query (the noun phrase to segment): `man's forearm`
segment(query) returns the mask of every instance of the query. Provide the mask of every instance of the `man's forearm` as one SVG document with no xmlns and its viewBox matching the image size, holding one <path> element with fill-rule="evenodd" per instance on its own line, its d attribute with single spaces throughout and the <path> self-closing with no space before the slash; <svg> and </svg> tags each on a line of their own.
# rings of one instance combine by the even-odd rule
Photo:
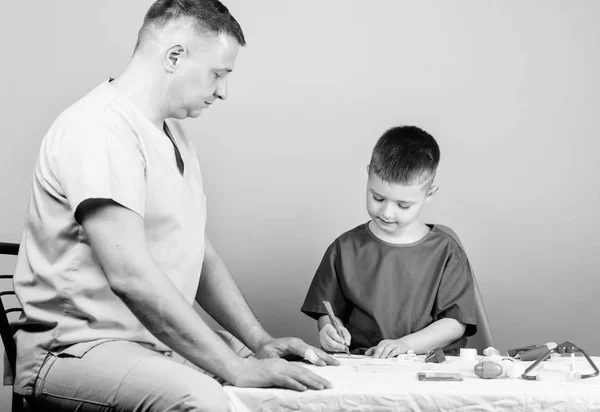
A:
<svg viewBox="0 0 600 412">
<path fill-rule="evenodd" d="M 198 304 L 220 324 L 239 339 L 255 353 L 261 346 L 272 338 L 260 324 L 251 310 L 238 287 L 228 271 L 224 263 L 207 238 L 205 254 L 200 282 L 196 297 Z"/>
<path fill-rule="evenodd" d="M 433 323 L 421 330 L 398 339 L 417 354 L 422 354 L 438 347 L 443 347 L 455 341 L 464 335 L 466 326 L 454 319 L 450 318 L 443 318 Z"/>
<path fill-rule="evenodd" d="M 187 302 L 173 284 L 162 273 L 149 274 L 157 268 L 148 267 L 136 269 L 143 270 L 144 276 L 132 276 L 136 281 L 118 295 L 133 313 L 148 330 L 162 342 L 198 366 L 226 380 L 231 383 L 235 382 L 235 371 L 240 360 L 229 348 L 210 328 Z"/>
</svg>

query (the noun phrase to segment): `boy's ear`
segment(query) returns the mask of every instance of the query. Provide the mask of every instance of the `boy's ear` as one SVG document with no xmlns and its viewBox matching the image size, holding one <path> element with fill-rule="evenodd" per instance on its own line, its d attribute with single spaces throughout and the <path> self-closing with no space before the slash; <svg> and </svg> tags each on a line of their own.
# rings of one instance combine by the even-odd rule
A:
<svg viewBox="0 0 600 412">
<path fill-rule="evenodd" d="M 436 185 L 432 185 L 428 190 L 425 201 L 427 202 L 430 201 L 437 192 L 439 189 L 440 188 Z"/>
<path fill-rule="evenodd" d="M 369 176 L 370 169 L 370 165 L 367 165 L 366 168 L 367 173 Z"/>
</svg>

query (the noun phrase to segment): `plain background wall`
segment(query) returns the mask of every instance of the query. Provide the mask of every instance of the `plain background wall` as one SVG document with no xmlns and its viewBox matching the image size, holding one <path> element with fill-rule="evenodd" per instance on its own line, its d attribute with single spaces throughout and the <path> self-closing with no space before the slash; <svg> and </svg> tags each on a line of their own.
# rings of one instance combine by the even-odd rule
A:
<svg viewBox="0 0 600 412">
<path fill-rule="evenodd" d="M 596 120 L 600 107 L 600 27 L 597 23 L 600 1 L 425 1 L 269 0 L 257 1 L 227 0 L 226 4 L 243 27 L 248 41 L 229 80 L 229 99 L 210 108 L 198 119 L 183 122 L 197 146 L 209 203 L 208 232 L 260 321 L 274 336 L 295 335 L 317 344 L 316 324 L 298 311 L 324 250 L 337 235 L 369 219 L 364 206 L 365 168 L 373 145 L 382 131 L 395 124 L 417 124 L 433 134 L 441 145 L 442 159 L 438 175 L 439 193 L 425 213 L 425 220 L 452 226 L 461 237 L 478 278 L 500 349 L 567 339 L 600 356 L 600 338 L 597 276 L 600 263 L 600 167 L 597 161 L 600 146 Z M 151 2 L 141 0 L 92 2 L 57 0 L 50 2 L 5 2 L 0 19 L 0 37 L 2 44 L 0 170 L 1 193 L 0 240 L 18 242 L 28 201 L 32 171 L 41 139 L 58 113 L 110 76 L 117 76 L 128 62 L 143 15 Z"/>
</svg>

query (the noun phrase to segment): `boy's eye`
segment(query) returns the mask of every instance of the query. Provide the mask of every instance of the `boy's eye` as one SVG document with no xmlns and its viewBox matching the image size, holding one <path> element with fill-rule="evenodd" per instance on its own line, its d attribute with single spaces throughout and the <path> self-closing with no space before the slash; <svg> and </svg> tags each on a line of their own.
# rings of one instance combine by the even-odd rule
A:
<svg viewBox="0 0 600 412">
<path fill-rule="evenodd" d="M 373 196 L 374 200 L 377 202 L 382 202 L 383 200 L 383 198 L 375 196 Z"/>
<path fill-rule="evenodd" d="M 410 206 L 405 206 L 401 204 L 398 204 L 398 207 L 401 209 L 405 210 L 410 208 Z"/>
</svg>

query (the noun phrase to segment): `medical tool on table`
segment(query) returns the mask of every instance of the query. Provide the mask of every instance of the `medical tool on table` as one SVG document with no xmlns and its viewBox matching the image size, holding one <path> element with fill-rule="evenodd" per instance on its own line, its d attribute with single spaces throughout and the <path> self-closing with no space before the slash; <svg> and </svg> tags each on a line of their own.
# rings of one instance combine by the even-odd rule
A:
<svg viewBox="0 0 600 412">
<path fill-rule="evenodd" d="M 533 364 L 528 367 L 522 375 L 522 378 L 528 380 L 536 380 L 539 378 L 535 375 L 530 375 L 530 373 L 536 369 L 541 363 L 550 357 L 553 353 L 562 354 L 571 354 L 573 361 L 571 373 L 573 379 L 582 379 L 591 378 L 599 375 L 600 373 L 598 368 L 584 350 L 578 347 L 574 344 L 568 341 L 566 341 L 553 348 L 548 350 L 539 357 Z M 574 357 L 576 352 L 581 353 L 586 359 L 595 372 L 583 374 L 574 371 Z"/>
</svg>

